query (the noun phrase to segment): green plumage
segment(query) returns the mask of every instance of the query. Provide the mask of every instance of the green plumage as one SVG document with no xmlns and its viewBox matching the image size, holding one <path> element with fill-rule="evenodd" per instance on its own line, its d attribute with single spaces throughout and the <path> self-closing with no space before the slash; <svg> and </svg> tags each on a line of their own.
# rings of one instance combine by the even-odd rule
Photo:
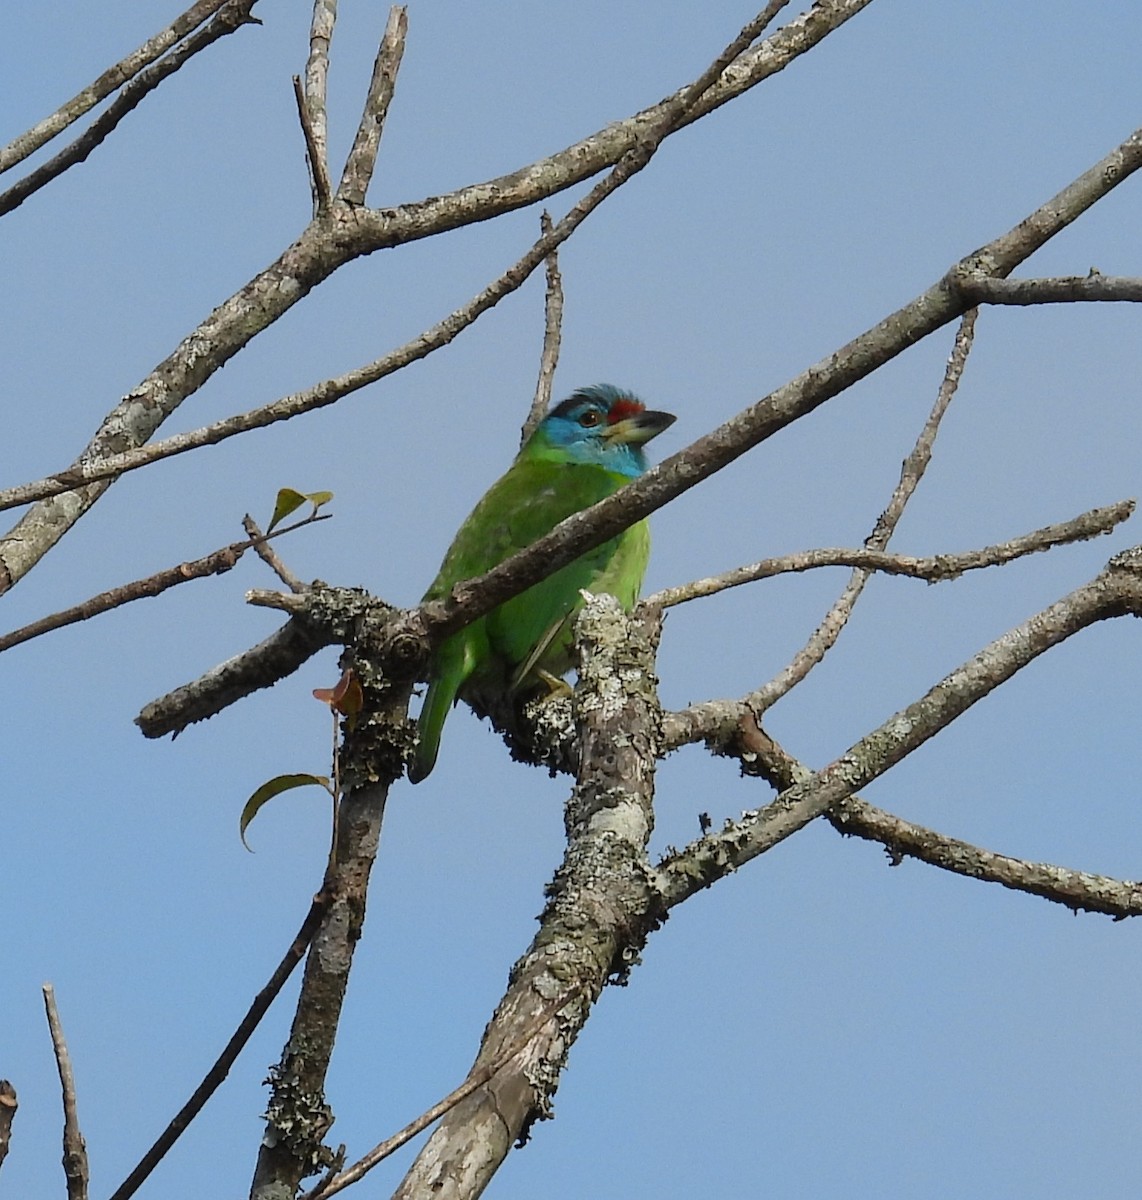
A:
<svg viewBox="0 0 1142 1200">
<path fill-rule="evenodd" d="M 640 445 L 674 420 L 665 414 L 647 413 L 637 401 L 613 389 L 585 389 L 554 410 L 520 452 L 510 469 L 489 489 L 457 533 L 424 600 L 445 598 L 456 583 L 483 573 L 552 530 L 560 521 L 614 493 L 645 467 Z M 428 692 L 419 719 L 419 743 L 408 774 L 414 783 L 426 777 L 435 763 L 444 720 L 459 697 L 485 716 L 506 699 L 519 700 L 545 687 L 540 671 L 558 677 L 570 669 L 573 619 L 582 603 L 581 590 L 613 594 L 627 610 L 636 601 L 649 557 L 649 528 L 642 520 L 446 639 L 433 656 Z"/>
</svg>

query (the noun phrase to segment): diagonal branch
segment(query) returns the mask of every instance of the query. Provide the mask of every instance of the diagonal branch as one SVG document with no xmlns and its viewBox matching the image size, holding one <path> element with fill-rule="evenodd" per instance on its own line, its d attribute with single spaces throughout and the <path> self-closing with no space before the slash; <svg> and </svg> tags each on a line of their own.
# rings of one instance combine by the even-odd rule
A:
<svg viewBox="0 0 1142 1200">
<path fill-rule="evenodd" d="M 569 1051 L 607 981 L 624 980 L 649 934 L 660 924 L 662 912 L 647 863 L 646 847 L 653 823 L 653 792 L 658 720 L 653 665 L 659 630 L 657 615 L 625 616 L 611 596 L 590 597 L 577 624 L 581 661 L 575 706 L 580 749 L 578 779 L 566 806 L 567 845 L 563 861 L 547 891 L 548 900 L 535 938 L 509 974 L 509 985 L 485 1032 L 475 1065 L 495 1061 L 553 1000 L 566 996 L 569 985 L 579 992 L 501 1073 L 446 1114 L 395 1193 L 394 1200 L 432 1196 L 441 1200 L 463 1200 L 480 1195 L 515 1143 L 524 1138 L 533 1121 L 550 1115 L 550 1103 Z"/>
<path fill-rule="evenodd" d="M 858 796 L 851 796 L 837 804 L 824 815 L 839 833 L 876 842 L 884 847 L 894 867 L 907 857 L 968 877 L 1038 896 L 1071 909 L 1102 913 L 1119 919 L 1142 914 L 1142 884 L 1044 863 L 1034 863 L 988 850 L 919 826 L 874 806 Z M 760 774 L 781 791 L 811 777 L 812 772 L 759 728 L 750 715 L 743 720 L 741 751 L 749 774 Z"/>
<path fill-rule="evenodd" d="M 665 505 L 798 419 L 838 395 L 923 338 L 967 311 L 970 306 L 962 293 L 962 282 L 987 274 L 1005 275 L 1142 166 L 1142 133 L 1142 128 L 1005 234 L 959 261 L 925 292 L 798 376 L 601 502 L 566 519 L 551 532 L 481 576 L 455 585 L 449 598 L 424 605 L 409 616 L 407 633 L 426 633 L 438 638 L 449 634 Z"/>
<path fill-rule="evenodd" d="M 521 446 L 525 444 L 542 420 L 551 404 L 553 381 L 561 346 L 561 332 L 564 298 L 557 251 L 551 251 L 546 260 L 545 325 L 539 372 L 534 397 L 521 432 Z M 546 210 L 541 215 L 541 233 L 547 235 L 553 230 L 550 216 Z"/>
<path fill-rule="evenodd" d="M 404 50 L 408 26 L 406 6 L 394 5 L 390 10 L 386 27 L 378 50 L 361 120 L 337 190 L 338 198 L 354 205 L 363 205 L 374 170 L 378 151 Z"/>
<path fill-rule="evenodd" d="M 443 638 L 640 520 L 785 427 L 840 393 L 969 308 L 960 285 L 984 271 L 1006 274 L 1142 165 L 1142 132 L 1138 131 L 1083 175 L 1009 231 L 956 264 L 924 293 L 798 376 L 608 498 L 560 523 L 554 530 L 482 576 L 456 584 L 448 598 L 423 605 L 389 625 L 390 644 L 409 639 L 427 641 Z M 719 703 L 695 707 L 671 722 L 669 743 L 674 746 L 735 727 L 742 708 Z M 532 249 L 533 266 L 549 252 L 560 228 L 602 188 L 620 176 L 618 168 Z M 234 690 L 215 698 L 201 681 L 188 687 L 201 693 L 201 709 L 213 714 L 240 697 Z M 171 695 L 157 702 L 180 728 Z M 149 720 L 150 707 L 138 719 L 143 728 L 170 729 Z M 268 685 L 256 674 L 244 677 L 253 688 Z"/>
<path fill-rule="evenodd" d="M 327 517 L 319 514 L 266 534 L 259 534 L 244 541 L 233 543 L 198 559 L 189 561 L 98 594 L 79 604 L 47 616 L 0 637 L 0 652 L 44 634 L 90 618 L 139 599 L 156 597 L 171 588 L 192 580 L 224 573 L 232 569 L 247 550 L 278 536 Z"/>
<path fill-rule="evenodd" d="M 64 1117 L 63 1160 L 68 1200 L 87 1200 L 90 1174 L 85 1141 L 78 1122 L 76 1091 L 72 1066 L 60 1019 L 52 984 L 45 983 L 42 989 L 46 1013 L 61 1086 Z"/>
<path fill-rule="evenodd" d="M 327 101 L 330 45 L 337 16 L 337 0 L 314 0 L 311 22 L 308 57 L 298 103 L 306 138 L 314 189 L 314 214 L 326 208 L 332 196 L 328 165 L 328 116 Z"/>
<path fill-rule="evenodd" d="M 324 220 L 311 223 L 295 243 L 274 262 L 218 308 L 108 414 L 76 465 L 90 464 L 145 443 L 173 411 L 245 345 L 344 264 L 363 255 L 506 213 L 548 197 L 616 163 L 660 122 L 680 93 L 510 175 L 416 203 L 375 211 L 335 204 Z M 677 128 L 729 101 L 778 72 L 868 5 L 872 0 L 835 0 L 827 6 L 816 5 L 734 61 L 711 89 L 683 113 Z M 0 542 L 0 594 L 18 582 L 102 495 L 109 483 L 103 481 L 39 502 Z"/>
<path fill-rule="evenodd" d="M 126 83 L 226 4 L 229 0 L 199 0 L 166 28 L 105 72 L 59 109 L 0 149 L 0 174 L 24 160 Z"/>
<path fill-rule="evenodd" d="M 330 901 L 328 893 L 322 891 L 315 896 L 297 934 L 265 986 L 258 992 L 242 1020 L 198 1087 L 127 1177 L 111 1196 L 110 1200 L 129 1200 L 168 1152 L 225 1079 L 243 1049 L 302 958 L 312 940 Z"/>
<path fill-rule="evenodd" d="M 927 692 L 925 696 L 894 715 L 825 768 L 783 791 L 773 802 L 665 857 L 659 865 L 659 886 L 670 908 L 764 852 L 876 779 L 1041 654 L 1090 625 L 1112 617 L 1142 614 L 1142 547 L 1115 556 L 1095 578 L 989 644 Z"/>
<path fill-rule="evenodd" d="M 885 550 L 929 464 L 941 422 L 957 390 L 973 344 L 978 311 L 973 308 L 963 314 L 934 404 L 912 450 L 903 463 L 898 483 L 888 503 L 865 542 L 866 547 L 873 550 Z M 856 567 L 842 592 L 806 643 L 783 670 L 747 698 L 746 702 L 756 713 L 762 713 L 804 679 L 823 659 L 836 642 L 847 623 L 872 574 L 869 570 Z"/>
<path fill-rule="evenodd" d="M 665 589 L 642 600 L 647 606 L 666 608 L 748 583 L 787 573 L 802 572 L 822 567 L 849 566 L 864 574 L 883 572 L 937 583 L 956 579 L 968 571 L 1003 565 L 1020 557 L 1109 533 L 1134 513 L 1135 501 L 1125 500 L 1113 505 L 1091 510 L 1065 522 L 1054 524 L 1003 542 L 963 553 L 915 557 L 868 549 L 816 549 L 768 559 L 712 577 Z"/>
<path fill-rule="evenodd" d="M 212 20 L 204 27 L 196 31 L 164 57 L 142 70 L 122 88 L 121 92 L 102 114 L 69 146 L 0 194 L 0 217 L 10 212 L 69 168 L 85 160 L 106 138 L 126 115 L 165 79 L 181 68 L 191 57 L 246 24 L 260 23 L 249 14 L 256 0 L 226 0 Z"/>
</svg>

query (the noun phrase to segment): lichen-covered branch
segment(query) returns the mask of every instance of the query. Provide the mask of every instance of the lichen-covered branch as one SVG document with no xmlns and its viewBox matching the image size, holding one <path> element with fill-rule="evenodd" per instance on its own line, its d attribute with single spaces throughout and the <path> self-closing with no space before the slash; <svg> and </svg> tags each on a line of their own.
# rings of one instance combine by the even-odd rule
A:
<svg viewBox="0 0 1142 1200">
<path fill-rule="evenodd" d="M 656 616 L 626 617 L 611 597 L 592 597 L 579 619 L 580 677 L 575 703 L 581 748 L 579 776 L 566 808 L 567 850 L 551 885 L 538 933 L 511 973 L 508 989 L 485 1033 L 476 1065 L 497 1059 L 546 1006 L 575 988 L 575 997 L 550 1018 L 523 1053 L 444 1117 L 396 1192 L 397 1200 L 432 1196 L 440 1200 L 467 1200 L 480 1194 L 509 1151 L 535 1119 L 546 1117 L 568 1052 L 607 980 L 625 978 L 648 934 L 660 923 L 663 911 L 647 865 L 646 844 L 653 824 L 653 785 L 657 747 L 658 709 L 652 668 L 659 627 Z"/>
<path fill-rule="evenodd" d="M 850 566 L 863 573 L 880 572 L 937 583 L 956 579 L 966 572 L 1006 564 L 1020 557 L 1109 533 L 1134 513 L 1134 500 L 1124 500 L 1115 504 L 1087 511 L 1068 521 L 1054 524 L 1002 542 L 970 551 L 917 557 L 870 549 L 820 548 L 768 559 L 708 578 L 665 589 L 646 598 L 644 604 L 665 608 L 781 574 L 802 572 L 830 566 Z"/>
<path fill-rule="evenodd" d="M 989 644 L 909 706 L 894 715 L 828 766 L 786 789 L 772 803 L 701 837 L 683 849 L 667 856 L 659 865 L 660 886 L 669 907 L 675 905 L 765 851 L 876 779 L 1038 656 L 1094 622 L 1127 614 L 1142 615 L 1142 552 L 1142 548 L 1116 555 L 1097 577 Z"/>
<path fill-rule="evenodd" d="M 1142 914 L 1142 882 L 1128 881 L 1046 863 L 1036 863 L 995 852 L 913 823 L 885 811 L 854 795 L 833 806 L 824 816 L 840 834 L 876 842 L 886 849 L 893 866 L 907 857 L 968 877 L 1032 894 L 1072 909 L 1100 913 L 1119 919 Z M 737 747 L 746 773 L 760 775 L 780 791 L 811 778 L 812 770 L 792 756 L 750 718 L 744 718 Z"/>
<path fill-rule="evenodd" d="M 272 1070 L 266 1129 L 259 1152 L 251 1193 L 252 1200 L 277 1200 L 295 1195 L 302 1180 L 330 1166 L 335 1158 L 322 1142 L 334 1119 L 323 1092 L 353 957 L 364 923 L 369 876 L 377 854 L 383 814 L 390 784 L 402 774 L 411 739 L 406 714 L 412 681 L 380 673 L 363 650 L 354 659 L 354 672 L 364 692 L 365 707 L 355 722 L 346 723 L 340 757 L 342 794 L 339 805 L 335 845 L 321 891 L 329 898 L 308 953 L 297 1006 L 288 1039 L 278 1064 Z M 369 629 L 361 628 L 361 646 L 368 646 Z"/>
</svg>

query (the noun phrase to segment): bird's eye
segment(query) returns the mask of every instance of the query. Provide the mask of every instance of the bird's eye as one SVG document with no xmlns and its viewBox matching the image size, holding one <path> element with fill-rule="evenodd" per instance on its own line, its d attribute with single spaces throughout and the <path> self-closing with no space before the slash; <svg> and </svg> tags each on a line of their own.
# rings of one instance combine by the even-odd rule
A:
<svg viewBox="0 0 1142 1200">
<path fill-rule="evenodd" d="M 601 421 L 601 415 L 597 410 L 589 409 L 583 413 L 579 419 L 579 424 L 583 427 L 588 428 L 596 426 Z"/>
</svg>

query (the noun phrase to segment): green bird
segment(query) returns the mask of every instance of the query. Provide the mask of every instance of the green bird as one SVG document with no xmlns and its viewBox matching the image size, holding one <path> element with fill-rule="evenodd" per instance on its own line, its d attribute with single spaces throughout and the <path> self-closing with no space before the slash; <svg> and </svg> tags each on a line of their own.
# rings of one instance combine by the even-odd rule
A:
<svg viewBox="0 0 1142 1200">
<path fill-rule="evenodd" d="M 643 445 L 674 423 L 674 415 L 649 410 L 633 395 L 608 384 L 581 388 L 549 412 L 503 476 L 493 484 L 458 531 L 424 600 L 445 598 L 459 581 L 479 576 L 544 535 L 569 516 L 609 496 L 647 469 Z M 459 697 L 481 715 L 502 711 L 505 699 L 515 705 L 551 685 L 570 669 L 574 617 L 582 604 L 580 589 L 614 595 L 628 611 L 638 597 L 649 554 L 649 529 L 644 519 L 447 638 L 437 649 L 430 664 L 429 687 L 418 721 L 418 745 L 408 773 L 413 784 L 421 781 L 434 769 L 445 719 Z"/>
</svg>

